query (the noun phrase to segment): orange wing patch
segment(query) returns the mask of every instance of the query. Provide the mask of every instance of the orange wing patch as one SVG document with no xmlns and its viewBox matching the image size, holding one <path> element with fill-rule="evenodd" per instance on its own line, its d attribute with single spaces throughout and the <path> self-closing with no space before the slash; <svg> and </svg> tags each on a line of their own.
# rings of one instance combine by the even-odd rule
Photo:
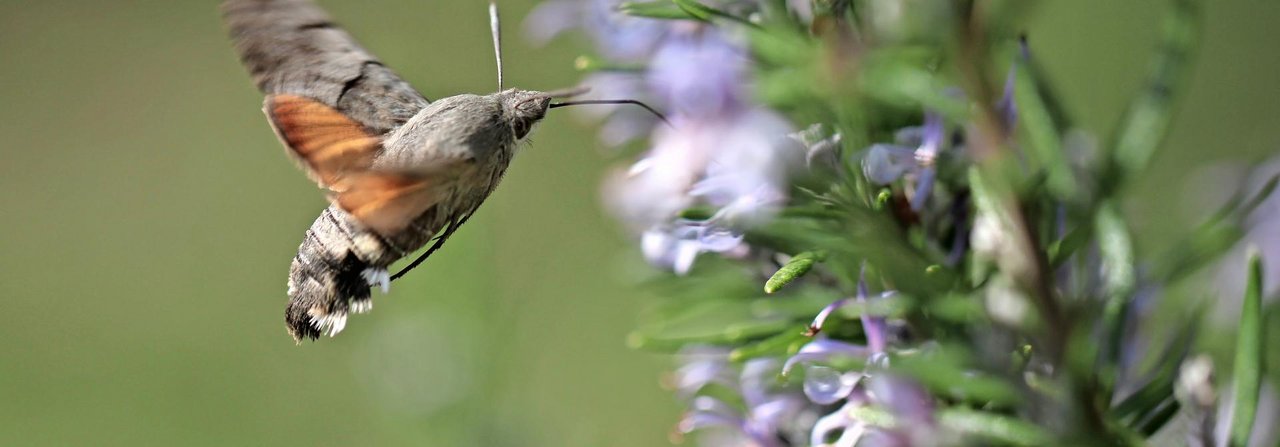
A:
<svg viewBox="0 0 1280 447">
<path fill-rule="evenodd" d="M 302 163 L 309 176 L 323 186 L 337 192 L 345 191 L 349 186 L 344 179 L 347 175 L 368 169 L 381 147 L 381 139 L 366 132 L 362 126 L 332 107 L 301 96 L 282 94 L 267 96 L 265 111 L 273 128 L 292 154 Z"/>
<path fill-rule="evenodd" d="M 411 222 L 425 212 L 439 201 L 438 191 L 442 185 L 434 184 L 431 179 L 380 173 L 367 173 L 353 176 L 347 180 L 347 189 L 332 196 L 332 201 L 350 214 L 367 227 L 380 234 L 387 235 L 395 234 L 407 228 Z"/>
<path fill-rule="evenodd" d="M 366 227 L 380 234 L 391 235 L 400 232 L 440 200 L 440 192 L 449 190 L 451 178 L 446 176 L 427 176 L 369 170 L 381 147 L 381 138 L 369 134 L 361 125 L 329 106 L 301 96 L 283 94 L 268 96 L 264 109 L 274 129 L 294 157 L 299 160 L 311 178 L 332 192 L 330 200 L 353 216 Z"/>
</svg>

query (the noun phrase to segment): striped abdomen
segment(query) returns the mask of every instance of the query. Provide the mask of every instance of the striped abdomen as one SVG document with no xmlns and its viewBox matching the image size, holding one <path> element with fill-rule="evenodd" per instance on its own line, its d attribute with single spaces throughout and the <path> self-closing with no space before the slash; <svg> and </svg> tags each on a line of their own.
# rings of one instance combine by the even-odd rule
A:
<svg viewBox="0 0 1280 447">
<path fill-rule="evenodd" d="M 334 335 L 342 330 L 349 313 L 364 313 L 372 308 L 370 285 L 379 284 L 385 289 L 390 281 L 385 269 L 388 265 L 421 246 L 433 235 L 429 232 L 415 226 L 393 240 L 388 240 L 362 227 L 347 213 L 339 208 L 332 206 L 323 211 L 307 232 L 291 265 L 288 286 L 290 301 L 286 310 L 286 321 L 289 332 L 297 340 L 318 338 L 321 334 Z"/>
</svg>

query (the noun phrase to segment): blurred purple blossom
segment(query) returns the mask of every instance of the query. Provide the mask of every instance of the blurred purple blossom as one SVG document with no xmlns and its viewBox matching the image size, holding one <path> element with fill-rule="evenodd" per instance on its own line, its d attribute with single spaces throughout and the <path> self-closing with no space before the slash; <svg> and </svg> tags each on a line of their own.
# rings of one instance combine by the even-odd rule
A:
<svg viewBox="0 0 1280 447">
<path fill-rule="evenodd" d="M 862 346 L 821 336 L 805 345 L 784 363 L 782 373 L 787 376 L 797 365 L 804 365 L 803 389 L 806 397 L 815 404 L 828 405 L 844 402 L 838 409 L 819 418 L 813 426 L 809 441 L 811 445 L 853 446 L 858 445 L 896 446 L 935 445 L 937 436 L 933 400 L 924 389 L 913 381 L 888 373 L 887 320 L 864 311 L 860 319 L 869 346 Z M 855 301 L 865 305 L 870 299 L 865 275 L 860 275 L 856 297 L 837 300 L 822 309 L 811 324 L 810 333 L 818 333 L 833 312 Z M 855 410 L 866 406 L 875 406 L 888 411 L 898 421 L 892 429 L 873 427 L 855 416 Z M 863 371 L 840 371 L 831 365 L 840 358 L 856 358 L 866 361 Z M 895 291 L 880 293 L 879 298 L 891 297 Z"/>
<path fill-rule="evenodd" d="M 823 329 L 826 321 L 832 313 L 847 304 L 852 299 L 848 298 L 842 298 L 832 302 L 819 311 L 809 326 L 807 331 L 809 336 L 815 335 Z"/>
<path fill-rule="evenodd" d="M 591 75 L 585 83 L 594 89 L 592 97 L 639 98 L 650 100 L 667 111 L 674 125 L 654 127 L 654 121 L 635 110 L 601 108 L 609 117 L 600 135 L 607 144 L 620 144 L 649 134 L 653 146 L 628 170 L 615 172 L 605 183 L 606 206 L 635 232 L 643 234 L 646 256 L 654 263 L 685 272 L 698 252 L 725 252 L 691 236 L 684 223 L 672 222 L 681 211 L 697 205 L 717 209 L 714 226 L 739 229 L 768 219 L 787 197 L 787 176 L 801 158 L 795 141 L 786 137 L 793 129 L 786 120 L 772 111 L 751 104 L 748 71 L 751 61 L 740 38 L 728 36 L 722 29 L 695 22 L 645 20 L 620 14 L 617 0 L 554 0 L 537 7 L 526 22 L 526 30 L 535 41 L 544 41 L 570 29 L 580 29 L 590 35 L 603 56 L 610 60 L 646 67 L 638 72 L 602 72 Z M 721 7 L 756 8 L 753 2 L 727 1 L 713 3 Z"/>
<path fill-rule="evenodd" d="M 941 115 L 934 111 L 925 111 L 922 126 L 904 128 L 895 133 L 895 144 L 877 143 L 868 148 L 863 158 L 863 167 L 868 180 L 876 184 L 887 185 L 904 178 L 913 192 L 909 198 L 912 210 L 918 213 L 922 211 L 932 194 L 937 173 L 936 162 L 940 152 L 949 148 L 951 139 Z M 1016 124 L 1017 112 L 1014 90 L 1019 61 L 1025 61 L 1029 56 L 1029 51 L 1023 41 L 1019 59 L 1015 59 L 1007 74 L 1001 98 L 996 105 L 1005 128 L 1011 131 Z M 964 96 L 957 91 L 953 95 Z"/>
<path fill-rule="evenodd" d="M 996 104 L 996 108 L 1004 122 L 1005 128 L 1011 132 L 1016 124 L 1017 120 L 1017 106 L 1014 98 L 1016 81 L 1019 59 L 1015 59 L 1011 65 L 1008 71 L 1000 100 Z M 1028 58 L 1030 54 L 1024 41 L 1021 46 L 1020 57 L 1024 60 Z"/>
<path fill-rule="evenodd" d="M 868 390 L 873 402 L 885 409 L 895 416 L 897 423 L 893 429 L 882 432 L 887 435 L 883 445 L 914 446 L 921 445 L 938 445 L 940 441 L 935 413 L 934 400 L 923 387 L 910 379 L 890 374 L 877 374 L 868 381 Z"/>
<path fill-rule="evenodd" d="M 671 270 L 680 275 L 688 273 L 698 255 L 707 252 L 745 255 L 746 249 L 743 243 L 743 235 L 727 228 L 717 226 L 709 221 L 700 222 L 681 219 L 671 224 L 655 227 L 645 231 L 641 237 L 641 248 L 645 257 L 651 264 Z"/>
<path fill-rule="evenodd" d="M 650 62 L 647 77 L 650 86 L 670 109 L 671 114 L 681 120 L 722 120 L 738 114 L 747 106 L 747 71 L 750 61 L 749 57 L 741 46 L 731 42 L 713 28 L 698 27 L 672 36 L 656 51 Z"/>
<path fill-rule="evenodd" d="M 885 317 L 873 315 L 869 309 L 860 314 L 860 318 L 867 343 L 874 354 L 883 354 L 887 346 L 887 326 Z M 859 281 L 857 285 L 857 294 L 856 298 L 859 303 L 864 305 L 868 304 L 868 287 L 866 279 L 866 268 L 865 263 L 859 274 Z M 877 298 L 882 299 L 896 295 L 896 291 L 886 291 Z"/>
<path fill-rule="evenodd" d="M 888 333 L 885 317 L 872 315 L 868 309 L 864 309 L 859 318 L 871 353 L 882 353 L 886 350 Z M 821 309 L 808 328 L 808 332 L 811 336 L 822 331 L 826 321 L 833 312 L 855 300 L 866 307 L 869 302 L 868 289 L 865 278 L 865 266 L 857 286 L 857 295 L 853 298 L 843 298 L 835 301 Z M 887 291 L 880 294 L 874 299 L 885 299 L 896 295 L 897 291 Z"/>
<path fill-rule="evenodd" d="M 1025 37 L 1019 39 L 1017 56 L 1013 60 L 1007 73 L 1001 99 L 996 103 L 996 108 L 1004 122 L 1005 129 L 1012 132 L 1017 122 L 1018 107 L 1014 98 L 1017 74 L 1022 65 L 1030 66 L 1031 53 Z"/>
<path fill-rule="evenodd" d="M 605 185 L 606 205 L 624 222 L 641 231 L 667 223 L 683 210 L 696 205 L 711 206 L 724 211 L 719 217 L 727 224 L 750 225 L 768 218 L 783 204 L 787 189 L 787 175 L 797 163 L 800 151 L 794 150 L 795 141 L 785 137 L 791 128 L 781 117 L 766 109 L 748 109 L 729 116 L 703 120 L 675 120 L 675 128 L 659 127 L 653 136 L 654 146 L 628 170 L 616 173 Z"/>
<path fill-rule="evenodd" d="M 598 53 L 616 62 L 644 62 L 666 35 L 669 25 L 665 22 L 633 17 L 618 12 L 617 8 L 623 2 L 619 0 L 550 0 L 542 3 L 529 13 L 524 23 L 525 33 L 534 43 L 544 43 L 569 30 L 580 29 L 587 33 L 596 45 Z"/>
<path fill-rule="evenodd" d="M 839 357 L 866 359 L 873 353 L 867 347 L 846 342 L 830 339 L 822 336 L 806 344 L 794 355 L 787 359 L 784 365 L 782 373 L 787 375 L 795 365 L 802 363 L 826 362 Z"/>
<path fill-rule="evenodd" d="M 595 45 L 599 54 L 610 63 L 639 66 L 646 64 L 670 34 L 673 26 L 671 22 L 632 17 L 617 11 L 622 0 L 550 0 L 542 3 L 529 13 L 524 23 L 525 34 L 533 44 L 544 44 L 559 35 L 572 30 L 582 30 Z M 576 108 L 576 113 L 597 117 L 608 117 L 600 131 L 601 141 L 610 146 L 620 145 L 647 135 L 656 121 L 650 114 L 634 107 L 600 106 Z M 649 102 L 658 107 L 666 108 L 648 89 L 645 72 L 621 71 L 603 71 L 590 74 L 582 83 L 592 89 L 583 99 L 634 99 Z"/>
<path fill-rule="evenodd" d="M 786 136 L 792 132 L 791 124 L 773 111 L 751 105 L 746 93 L 745 73 L 749 60 L 739 45 L 730 42 L 713 28 L 702 27 L 685 30 L 667 39 L 655 53 L 645 79 L 651 93 L 670 108 L 673 126 L 656 128 L 651 137 L 654 146 L 623 176 L 615 176 L 606 187 L 606 197 L 615 213 L 634 228 L 648 228 L 668 221 L 682 210 L 695 205 L 707 205 L 723 211 L 719 218 L 735 225 L 751 225 L 769 217 L 785 200 L 788 174 L 798 164 L 800 151 L 794 150 L 797 143 Z M 612 134 L 625 134 L 621 129 L 610 129 Z"/>
<path fill-rule="evenodd" d="M 719 438 L 726 445 L 746 445 L 764 447 L 779 447 L 788 445 L 781 436 L 783 426 L 805 409 L 808 403 L 802 395 L 779 385 L 776 379 L 780 363 L 772 359 L 756 359 L 745 362 L 737 376 L 726 376 L 721 373 L 737 369 L 725 356 L 701 355 L 685 358 L 692 359 L 678 370 L 684 373 L 684 378 L 677 378 L 677 382 L 688 386 L 681 389 L 682 393 L 693 392 L 705 385 L 713 382 L 737 391 L 742 398 L 742 407 L 729 404 L 717 398 L 705 395 L 692 396 L 690 409 L 678 424 L 677 430 L 683 434 L 709 429 L 727 430 L 730 436 Z M 700 384 L 693 380 L 686 380 L 695 377 L 707 380 Z"/>
<path fill-rule="evenodd" d="M 831 367 L 814 364 L 806 367 L 803 388 L 805 395 L 813 402 L 822 405 L 833 404 L 848 397 L 862 378 L 862 374 L 855 372 L 840 372 Z"/>
<path fill-rule="evenodd" d="M 899 141 L 895 144 L 875 144 L 868 149 L 863 160 L 863 167 L 868 179 L 874 183 L 887 185 L 905 177 L 914 184 L 914 192 L 910 198 L 912 209 L 917 212 L 921 211 L 931 194 L 936 174 L 935 162 L 939 152 L 947 142 L 947 133 L 940 114 L 931 112 L 927 112 L 922 127 L 902 129 L 897 135 Z"/>
<path fill-rule="evenodd" d="M 682 349 L 677 355 L 677 361 L 681 366 L 674 372 L 671 385 L 680 397 L 688 399 L 692 397 L 705 386 L 714 383 L 728 387 L 736 387 L 737 379 L 737 373 L 733 365 L 727 361 L 729 354 L 729 350 L 710 346 L 693 346 Z"/>
<path fill-rule="evenodd" d="M 852 446 L 857 445 L 892 446 L 938 445 L 940 441 L 933 400 L 923 388 L 913 381 L 890 374 L 880 373 L 837 372 L 825 366 L 811 366 L 806 369 L 806 390 L 814 389 L 822 391 L 805 393 L 817 403 L 834 403 L 844 399 L 844 405 L 817 420 L 810 434 L 810 445 Z M 876 427 L 858 418 L 855 411 L 862 407 L 877 407 L 886 411 L 894 417 L 893 427 Z M 812 380 L 821 384 L 808 384 Z"/>
</svg>

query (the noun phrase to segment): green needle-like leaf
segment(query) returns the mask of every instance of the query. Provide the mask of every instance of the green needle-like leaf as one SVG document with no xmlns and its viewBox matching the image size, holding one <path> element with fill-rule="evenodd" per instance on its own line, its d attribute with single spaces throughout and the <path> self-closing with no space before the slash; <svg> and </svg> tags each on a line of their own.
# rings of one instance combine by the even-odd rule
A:
<svg viewBox="0 0 1280 447">
<path fill-rule="evenodd" d="M 1092 226 L 1081 226 L 1072 230 L 1061 239 L 1053 242 L 1047 248 L 1049 257 L 1050 265 L 1055 268 L 1060 266 L 1073 254 L 1092 240 L 1094 235 Z"/>
<path fill-rule="evenodd" d="M 936 416 L 938 423 L 946 429 L 962 435 L 975 437 L 997 442 L 1001 445 L 1032 446 L 1049 445 L 1051 440 L 1042 429 L 1032 424 L 1013 418 L 1002 415 L 961 408 L 945 408 L 937 411 Z M 873 426 L 892 429 L 910 429 L 910 427 L 900 427 L 901 421 L 893 414 L 878 407 L 862 406 L 847 410 L 851 418 Z"/>
<path fill-rule="evenodd" d="M 619 5 L 618 10 L 622 13 L 631 16 L 658 19 L 679 19 L 702 20 L 674 4 L 666 1 L 651 1 L 649 2 L 625 2 Z"/>
<path fill-rule="evenodd" d="M 1174 390 L 1179 368 L 1186 356 L 1187 351 L 1196 331 L 1190 323 L 1172 331 L 1173 337 L 1166 346 L 1153 371 L 1148 374 L 1149 378 L 1144 385 L 1112 407 L 1111 415 L 1122 423 L 1141 434 L 1149 436 L 1157 431 L 1169 421 L 1179 408 L 1179 403 L 1175 397 Z"/>
<path fill-rule="evenodd" d="M 677 7 L 698 20 L 708 22 L 717 17 L 727 19 L 734 22 L 756 28 L 759 26 L 742 18 L 718 9 L 711 7 L 694 0 L 671 0 Z"/>
<path fill-rule="evenodd" d="M 1101 255 L 1104 286 L 1106 300 L 1103 312 L 1103 323 L 1105 342 L 1101 349 L 1094 369 L 1096 374 L 1100 376 L 1105 388 L 1104 392 L 1109 393 L 1114 383 L 1114 367 L 1118 364 L 1123 341 L 1125 314 L 1136 288 L 1136 278 L 1132 240 L 1124 221 L 1114 204 L 1105 203 L 1099 208 L 1096 218 L 1099 251 Z"/>
<path fill-rule="evenodd" d="M 954 346 L 931 353 L 922 355 L 897 355 L 891 361 L 892 368 L 897 372 L 913 378 L 936 394 L 979 405 L 989 405 L 1004 406 L 1016 404 L 1021 398 L 1015 386 L 999 377 L 979 371 L 967 366 L 973 354 L 958 346 Z"/>
<path fill-rule="evenodd" d="M 749 344 L 732 350 L 729 355 L 730 361 L 742 361 L 765 356 L 782 356 L 791 354 L 810 339 L 805 334 L 804 328 L 798 327 L 792 331 L 784 331 L 776 335 L 758 342 Z"/>
<path fill-rule="evenodd" d="M 1246 197 L 1243 190 L 1208 219 L 1199 225 L 1180 241 L 1174 244 L 1162 256 L 1157 257 L 1152 269 L 1152 278 L 1159 280 L 1173 280 L 1184 277 L 1189 273 L 1216 259 L 1235 245 L 1244 235 L 1244 220 L 1273 193 L 1280 181 L 1280 175 L 1271 177 L 1254 195 Z"/>
<path fill-rule="evenodd" d="M 923 107 L 940 113 L 950 122 L 965 122 L 968 112 L 968 104 L 948 93 L 950 87 L 945 78 L 930 69 L 934 54 L 924 49 L 910 48 L 906 49 L 885 50 L 866 56 L 867 63 L 859 80 L 863 91 L 872 97 L 891 104 L 904 107 Z"/>
<path fill-rule="evenodd" d="M 957 432 L 977 437 L 1014 445 L 1031 446 L 1047 445 L 1051 439 L 1041 429 L 1033 424 L 1017 419 L 997 414 L 961 408 L 952 408 L 939 411 L 937 416 L 941 425 Z"/>
<path fill-rule="evenodd" d="M 1133 100 L 1119 126 L 1114 141 L 1113 162 L 1119 177 L 1107 180 L 1122 183 L 1130 180 L 1144 169 L 1167 134 L 1172 118 L 1175 100 L 1183 91 L 1193 55 L 1200 33 L 1200 5 L 1198 0 L 1174 0 L 1164 25 L 1164 33 L 1154 69 L 1144 90 Z"/>
<path fill-rule="evenodd" d="M 690 16 L 702 21 L 710 21 L 714 14 L 712 9 L 693 0 L 671 0 L 673 4 Z"/>
<path fill-rule="evenodd" d="M 1047 181 L 1050 192 L 1058 199 L 1070 199 L 1077 196 L 1078 186 L 1062 149 L 1062 139 L 1046 101 L 1041 94 L 1040 83 L 1031 70 L 1023 67 L 1019 67 L 1014 69 L 1014 98 L 1018 115 L 1018 122 L 1026 137 L 1030 151 L 1048 175 Z"/>
<path fill-rule="evenodd" d="M 1258 252 L 1254 251 L 1250 254 L 1248 284 L 1242 308 L 1233 374 L 1235 404 L 1230 428 L 1230 446 L 1247 446 L 1251 434 L 1258 402 L 1263 356 L 1264 352 L 1262 345 L 1263 331 L 1261 305 L 1263 286 L 1263 271 L 1262 260 Z"/>
</svg>

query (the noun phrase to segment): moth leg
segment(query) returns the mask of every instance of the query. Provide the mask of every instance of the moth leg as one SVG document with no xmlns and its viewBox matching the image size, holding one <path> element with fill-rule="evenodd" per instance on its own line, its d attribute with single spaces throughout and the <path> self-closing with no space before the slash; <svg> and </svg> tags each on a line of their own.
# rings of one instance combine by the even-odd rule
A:
<svg viewBox="0 0 1280 447">
<path fill-rule="evenodd" d="M 389 278 L 395 280 L 401 277 L 427 259 L 432 254 L 441 247 L 446 240 L 456 231 L 458 227 L 465 223 L 474 212 L 475 208 L 472 208 L 472 211 L 458 219 L 451 220 L 448 225 L 443 234 L 435 238 L 435 243 L 422 254 L 407 266 L 403 268 L 397 273 Z"/>
</svg>

